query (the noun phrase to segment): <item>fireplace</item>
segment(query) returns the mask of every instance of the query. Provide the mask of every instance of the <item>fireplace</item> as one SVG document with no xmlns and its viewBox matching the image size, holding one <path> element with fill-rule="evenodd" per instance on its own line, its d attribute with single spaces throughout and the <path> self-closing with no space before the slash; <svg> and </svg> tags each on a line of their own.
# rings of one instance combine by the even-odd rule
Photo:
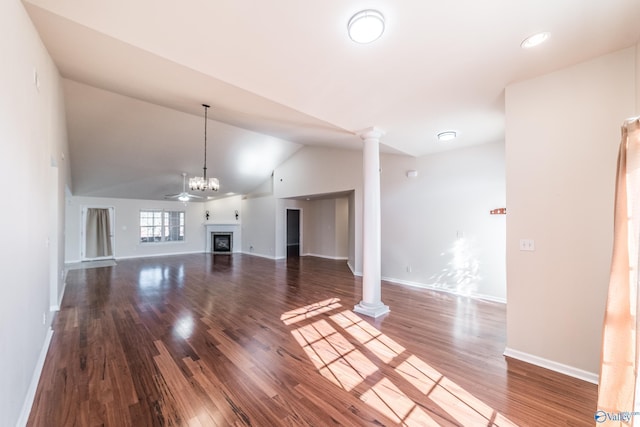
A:
<svg viewBox="0 0 640 427">
<path fill-rule="evenodd" d="M 232 253 L 233 249 L 233 232 L 211 232 L 211 252 L 217 254 L 228 254 Z"/>
</svg>

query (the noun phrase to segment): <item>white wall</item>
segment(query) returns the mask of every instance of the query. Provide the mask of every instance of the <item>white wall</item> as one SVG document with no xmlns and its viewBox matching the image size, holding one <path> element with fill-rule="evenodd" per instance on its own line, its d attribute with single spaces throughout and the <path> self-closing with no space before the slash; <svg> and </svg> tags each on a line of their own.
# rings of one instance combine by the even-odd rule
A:
<svg viewBox="0 0 640 427">
<path fill-rule="evenodd" d="M 308 202 L 308 207 L 304 214 L 305 218 L 305 227 L 304 234 L 305 236 L 303 254 L 317 256 L 334 259 L 347 259 L 349 250 L 348 241 L 349 232 L 348 225 L 348 199 L 345 197 L 314 200 Z"/>
<path fill-rule="evenodd" d="M 173 201 L 164 201 L 86 197 L 71 197 L 67 202 L 66 229 L 66 262 L 77 262 L 81 260 L 82 236 L 81 211 L 83 207 L 115 207 L 114 229 L 115 239 L 114 254 L 115 258 L 129 258 L 199 252 L 204 252 L 206 247 L 205 236 L 205 207 L 203 203 L 184 203 Z M 184 210 L 186 214 L 185 242 L 139 243 L 139 210 L 155 210 L 153 209 Z"/>
<path fill-rule="evenodd" d="M 434 287 L 469 295 L 504 301 L 506 296 L 505 249 L 505 216 L 488 214 L 491 209 L 505 207 L 504 143 L 496 143 L 417 158 L 381 154 L 381 190 L 382 276 L 391 281 L 427 287 Z M 304 252 L 339 258 L 351 257 L 351 244 L 356 249 L 355 273 L 360 273 L 361 221 L 362 213 L 357 211 L 361 206 L 362 152 L 304 147 L 274 172 L 274 194 L 286 197 L 331 193 L 352 188 L 355 208 L 351 210 L 349 198 L 310 201 L 304 208 Z M 418 178 L 407 178 L 406 170 L 419 170 Z M 346 232 L 351 220 L 357 233 Z M 349 241 L 351 233 L 354 241 Z"/>
<path fill-rule="evenodd" d="M 243 252 L 274 259 L 276 255 L 276 200 L 272 195 L 257 197 L 249 197 L 242 200 L 241 209 L 243 215 L 241 219 L 242 225 L 242 246 Z"/>
<path fill-rule="evenodd" d="M 205 223 L 218 224 L 235 224 L 241 221 L 242 196 L 237 195 L 209 201 L 204 204 L 203 212 L 208 210 L 210 214 L 209 220 Z M 236 211 L 238 214 L 238 219 L 236 219 Z"/>
<path fill-rule="evenodd" d="M 362 174 L 362 152 L 329 148 L 307 146 L 298 151 L 274 171 L 273 189 L 275 198 L 286 198 L 310 195 L 336 193 L 354 191 L 353 206 L 349 205 L 349 215 L 353 215 L 353 224 L 349 228 L 349 235 L 353 237 L 353 247 L 348 244 L 348 256 L 351 268 L 357 273 L 362 271 Z"/>
<path fill-rule="evenodd" d="M 301 236 L 300 236 L 302 245 L 300 249 L 301 254 L 304 254 L 306 246 L 313 240 L 313 236 L 307 233 L 307 224 L 311 222 L 310 213 L 310 202 L 305 200 L 289 199 L 278 199 L 276 202 L 276 214 L 275 218 L 276 224 L 275 229 L 276 251 L 276 258 L 280 259 L 285 258 L 287 253 L 286 230 L 286 213 L 287 209 L 300 209 L 301 213 L 300 216 Z"/>
<path fill-rule="evenodd" d="M 508 352 L 513 350 L 523 358 L 532 357 L 577 368 L 592 379 L 599 370 L 602 324 L 607 291 L 612 243 L 613 207 L 617 151 L 620 141 L 620 128 L 624 119 L 634 114 L 636 90 L 635 49 L 630 48 L 527 81 L 510 85 L 506 90 L 506 172 L 508 212 L 507 219 L 507 274 L 508 284 L 507 339 Z M 523 238 L 535 240 L 535 252 L 519 251 L 519 240 Z"/>
<path fill-rule="evenodd" d="M 63 253 L 64 235 L 57 225 L 64 216 L 64 188 L 68 183 L 68 166 L 62 156 L 68 157 L 62 92 L 60 78 L 56 69 L 20 2 L 16 0 L 0 1 L 0 55 L 3 64 L 0 71 L 0 142 L 2 149 L 0 160 L 0 179 L 11 192 L 11 200 L 2 211 L 0 225 L 4 242 L 0 246 L 0 270 L 3 276 L 0 292 L 0 420 L 0 426 L 14 426 L 25 421 L 35 389 L 37 379 L 48 341 L 51 315 L 50 307 L 57 298 L 55 294 L 62 285 L 57 278 L 63 265 L 58 265 Z M 34 85 L 34 69 L 38 76 L 39 88 Z M 57 181 L 56 188 L 50 183 L 53 178 Z"/>
<path fill-rule="evenodd" d="M 505 302 L 506 294 L 505 249 L 505 215 L 490 215 L 489 210 L 505 207 L 504 143 L 493 143 L 474 147 L 459 149 L 414 159 L 403 156 L 383 156 L 381 160 L 382 270 L 383 277 L 410 284 L 441 289 L 464 295 L 476 296 Z M 407 177 L 407 170 L 417 170 L 418 176 L 414 178 Z"/>
<path fill-rule="evenodd" d="M 636 88 L 635 111 L 634 116 L 640 116 L 640 40 L 636 45 L 635 57 L 636 57 L 635 71 L 636 75 L 635 74 L 636 79 L 635 84 Z"/>
</svg>

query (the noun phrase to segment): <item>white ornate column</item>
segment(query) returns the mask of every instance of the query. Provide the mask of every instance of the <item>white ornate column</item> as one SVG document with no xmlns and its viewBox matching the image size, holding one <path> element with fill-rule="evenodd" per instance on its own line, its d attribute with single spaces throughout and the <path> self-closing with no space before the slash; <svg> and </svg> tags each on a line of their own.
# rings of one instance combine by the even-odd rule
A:
<svg viewBox="0 0 640 427">
<path fill-rule="evenodd" d="M 363 170 L 364 174 L 363 197 L 363 277 L 362 281 L 363 293 L 363 300 L 354 307 L 354 311 L 372 317 L 378 317 L 389 312 L 389 307 L 381 302 L 381 234 L 380 211 L 380 173 L 379 142 L 384 133 L 375 127 L 366 130 L 361 136 L 363 140 Z"/>
</svg>

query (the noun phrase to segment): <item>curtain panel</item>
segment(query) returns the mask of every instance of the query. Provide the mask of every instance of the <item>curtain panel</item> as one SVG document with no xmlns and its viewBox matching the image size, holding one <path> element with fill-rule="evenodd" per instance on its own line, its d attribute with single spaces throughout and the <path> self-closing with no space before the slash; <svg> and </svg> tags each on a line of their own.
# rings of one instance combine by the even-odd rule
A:
<svg viewBox="0 0 640 427">
<path fill-rule="evenodd" d="M 110 233 L 109 209 L 92 208 L 88 208 L 86 216 L 86 258 L 96 258 L 113 256 Z"/>
<path fill-rule="evenodd" d="M 596 418 L 610 414 L 614 416 L 606 419 L 606 426 L 640 425 L 640 416 L 615 420 L 615 415 L 622 413 L 631 413 L 635 410 L 636 390 L 639 351 L 637 338 L 638 324 L 638 249 L 640 234 L 640 117 L 624 123 L 622 129 L 622 140 L 619 149 L 614 212 L 614 241 L 608 295 L 604 323 L 598 399 Z"/>
</svg>

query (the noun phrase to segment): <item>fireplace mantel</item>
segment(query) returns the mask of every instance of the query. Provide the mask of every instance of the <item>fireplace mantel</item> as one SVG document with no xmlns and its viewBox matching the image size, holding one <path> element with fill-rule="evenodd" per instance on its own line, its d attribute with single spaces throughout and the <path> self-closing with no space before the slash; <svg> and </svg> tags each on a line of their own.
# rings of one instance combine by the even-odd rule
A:
<svg viewBox="0 0 640 427">
<path fill-rule="evenodd" d="M 234 253 L 238 252 L 242 252 L 241 237 L 241 228 L 239 223 L 207 223 L 202 224 L 205 226 L 205 240 L 206 244 L 205 251 L 207 253 L 211 252 L 211 233 L 218 232 L 233 232 L 233 243 L 232 245 Z"/>
</svg>

